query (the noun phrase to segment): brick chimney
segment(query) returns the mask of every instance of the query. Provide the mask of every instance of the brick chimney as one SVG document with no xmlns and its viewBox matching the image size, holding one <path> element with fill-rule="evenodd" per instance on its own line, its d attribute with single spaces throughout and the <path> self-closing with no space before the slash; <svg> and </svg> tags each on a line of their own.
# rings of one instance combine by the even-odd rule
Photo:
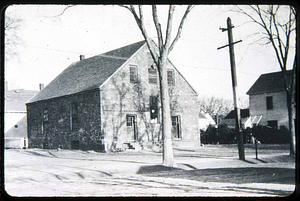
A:
<svg viewBox="0 0 300 201">
<path fill-rule="evenodd" d="M 42 83 L 39 84 L 39 88 L 40 92 L 44 87 L 44 84 Z"/>
<path fill-rule="evenodd" d="M 85 55 L 80 55 L 80 60 L 84 60 L 85 59 Z"/>
</svg>

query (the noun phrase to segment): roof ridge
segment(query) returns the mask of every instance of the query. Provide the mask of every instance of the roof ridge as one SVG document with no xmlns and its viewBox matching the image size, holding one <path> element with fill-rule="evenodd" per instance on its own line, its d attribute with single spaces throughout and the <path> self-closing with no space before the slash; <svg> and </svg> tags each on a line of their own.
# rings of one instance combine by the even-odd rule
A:
<svg viewBox="0 0 300 201">
<path fill-rule="evenodd" d="M 109 55 L 101 54 L 102 55 L 97 55 L 101 57 L 111 58 L 118 59 L 126 60 L 129 58 L 127 57 L 122 57 Z"/>
<path fill-rule="evenodd" d="M 266 75 L 275 74 L 283 72 L 281 70 L 279 71 L 266 73 L 261 74 L 260 77 L 262 75 Z M 286 70 L 286 72 L 292 72 L 292 70 Z"/>
</svg>

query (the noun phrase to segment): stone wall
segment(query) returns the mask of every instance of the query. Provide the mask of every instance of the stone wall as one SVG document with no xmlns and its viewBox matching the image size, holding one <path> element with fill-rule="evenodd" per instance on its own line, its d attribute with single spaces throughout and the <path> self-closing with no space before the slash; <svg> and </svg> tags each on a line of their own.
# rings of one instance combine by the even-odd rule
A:
<svg viewBox="0 0 300 201">
<path fill-rule="evenodd" d="M 29 144 L 29 148 L 59 148 L 68 149 L 72 148 L 72 143 L 78 140 L 80 149 L 98 149 L 100 142 L 100 108 L 99 89 L 78 94 L 31 103 L 27 104 L 27 124 Z M 74 102 L 78 107 L 78 121 L 75 129 L 72 130 L 71 125 L 71 106 Z M 48 109 L 48 121 L 43 122 L 43 110 Z"/>
</svg>

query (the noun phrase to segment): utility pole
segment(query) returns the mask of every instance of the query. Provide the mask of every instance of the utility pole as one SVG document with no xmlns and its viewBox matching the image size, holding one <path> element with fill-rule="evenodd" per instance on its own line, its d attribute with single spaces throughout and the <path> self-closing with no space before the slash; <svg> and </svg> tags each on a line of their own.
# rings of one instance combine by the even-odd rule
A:
<svg viewBox="0 0 300 201">
<path fill-rule="evenodd" d="M 234 44 L 241 42 L 242 40 L 236 41 L 238 42 L 233 42 L 233 38 L 232 29 L 234 27 L 231 23 L 231 20 L 228 16 L 227 21 L 227 29 L 225 28 L 221 28 L 219 29 L 223 31 L 221 32 L 228 31 L 228 43 L 230 44 L 217 48 L 218 50 L 223 48 L 229 46 L 230 61 L 231 67 L 232 84 L 233 92 L 234 106 L 236 119 L 235 117 L 236 129 L 235 127 L 238 143 L 239 159 L 241 160 L 245 160 L 244 145 L 243 133 L 240 130 L 240 121 L 241 123 L 240 116 L 240 112 L 238 98 L 238 90 L 237 81 L 236 70 L 234 52 Z"/>
</svg>

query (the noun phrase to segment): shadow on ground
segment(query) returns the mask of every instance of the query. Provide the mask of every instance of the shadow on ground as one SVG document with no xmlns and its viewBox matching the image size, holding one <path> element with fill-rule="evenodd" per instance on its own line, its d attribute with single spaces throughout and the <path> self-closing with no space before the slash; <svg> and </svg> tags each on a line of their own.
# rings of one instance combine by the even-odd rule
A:
<svg viewBox="0 0 300 201">
<path fill-rule="evenodd" d="M 142 166 L 138 172 L 138 174 L 148 175 L 146 176 L 160 177 L 177 178 L 194 180 L 204 182 L 220 182 L 240 184 L 245 183 L 262 183 L 285 184 L 295 184 L 295 169 L 287 168 L 277 168 L 255 167 L 233 168 L 224 168 L 204 169 L 186 170 L 166 167 L 162 166 Z"/>
<path fill-rule="evenodd" d="M 182 170 L 178 168 L 167 167 L 162 165 L 147 165 L 145 166 L 141 166 L 137 173 L 138 174 L 148 174 L 155 173 L 155 174 L 159 172 L 163 172 L 167 171 L 168 172 L 178 170 Z"/>
</svg>

